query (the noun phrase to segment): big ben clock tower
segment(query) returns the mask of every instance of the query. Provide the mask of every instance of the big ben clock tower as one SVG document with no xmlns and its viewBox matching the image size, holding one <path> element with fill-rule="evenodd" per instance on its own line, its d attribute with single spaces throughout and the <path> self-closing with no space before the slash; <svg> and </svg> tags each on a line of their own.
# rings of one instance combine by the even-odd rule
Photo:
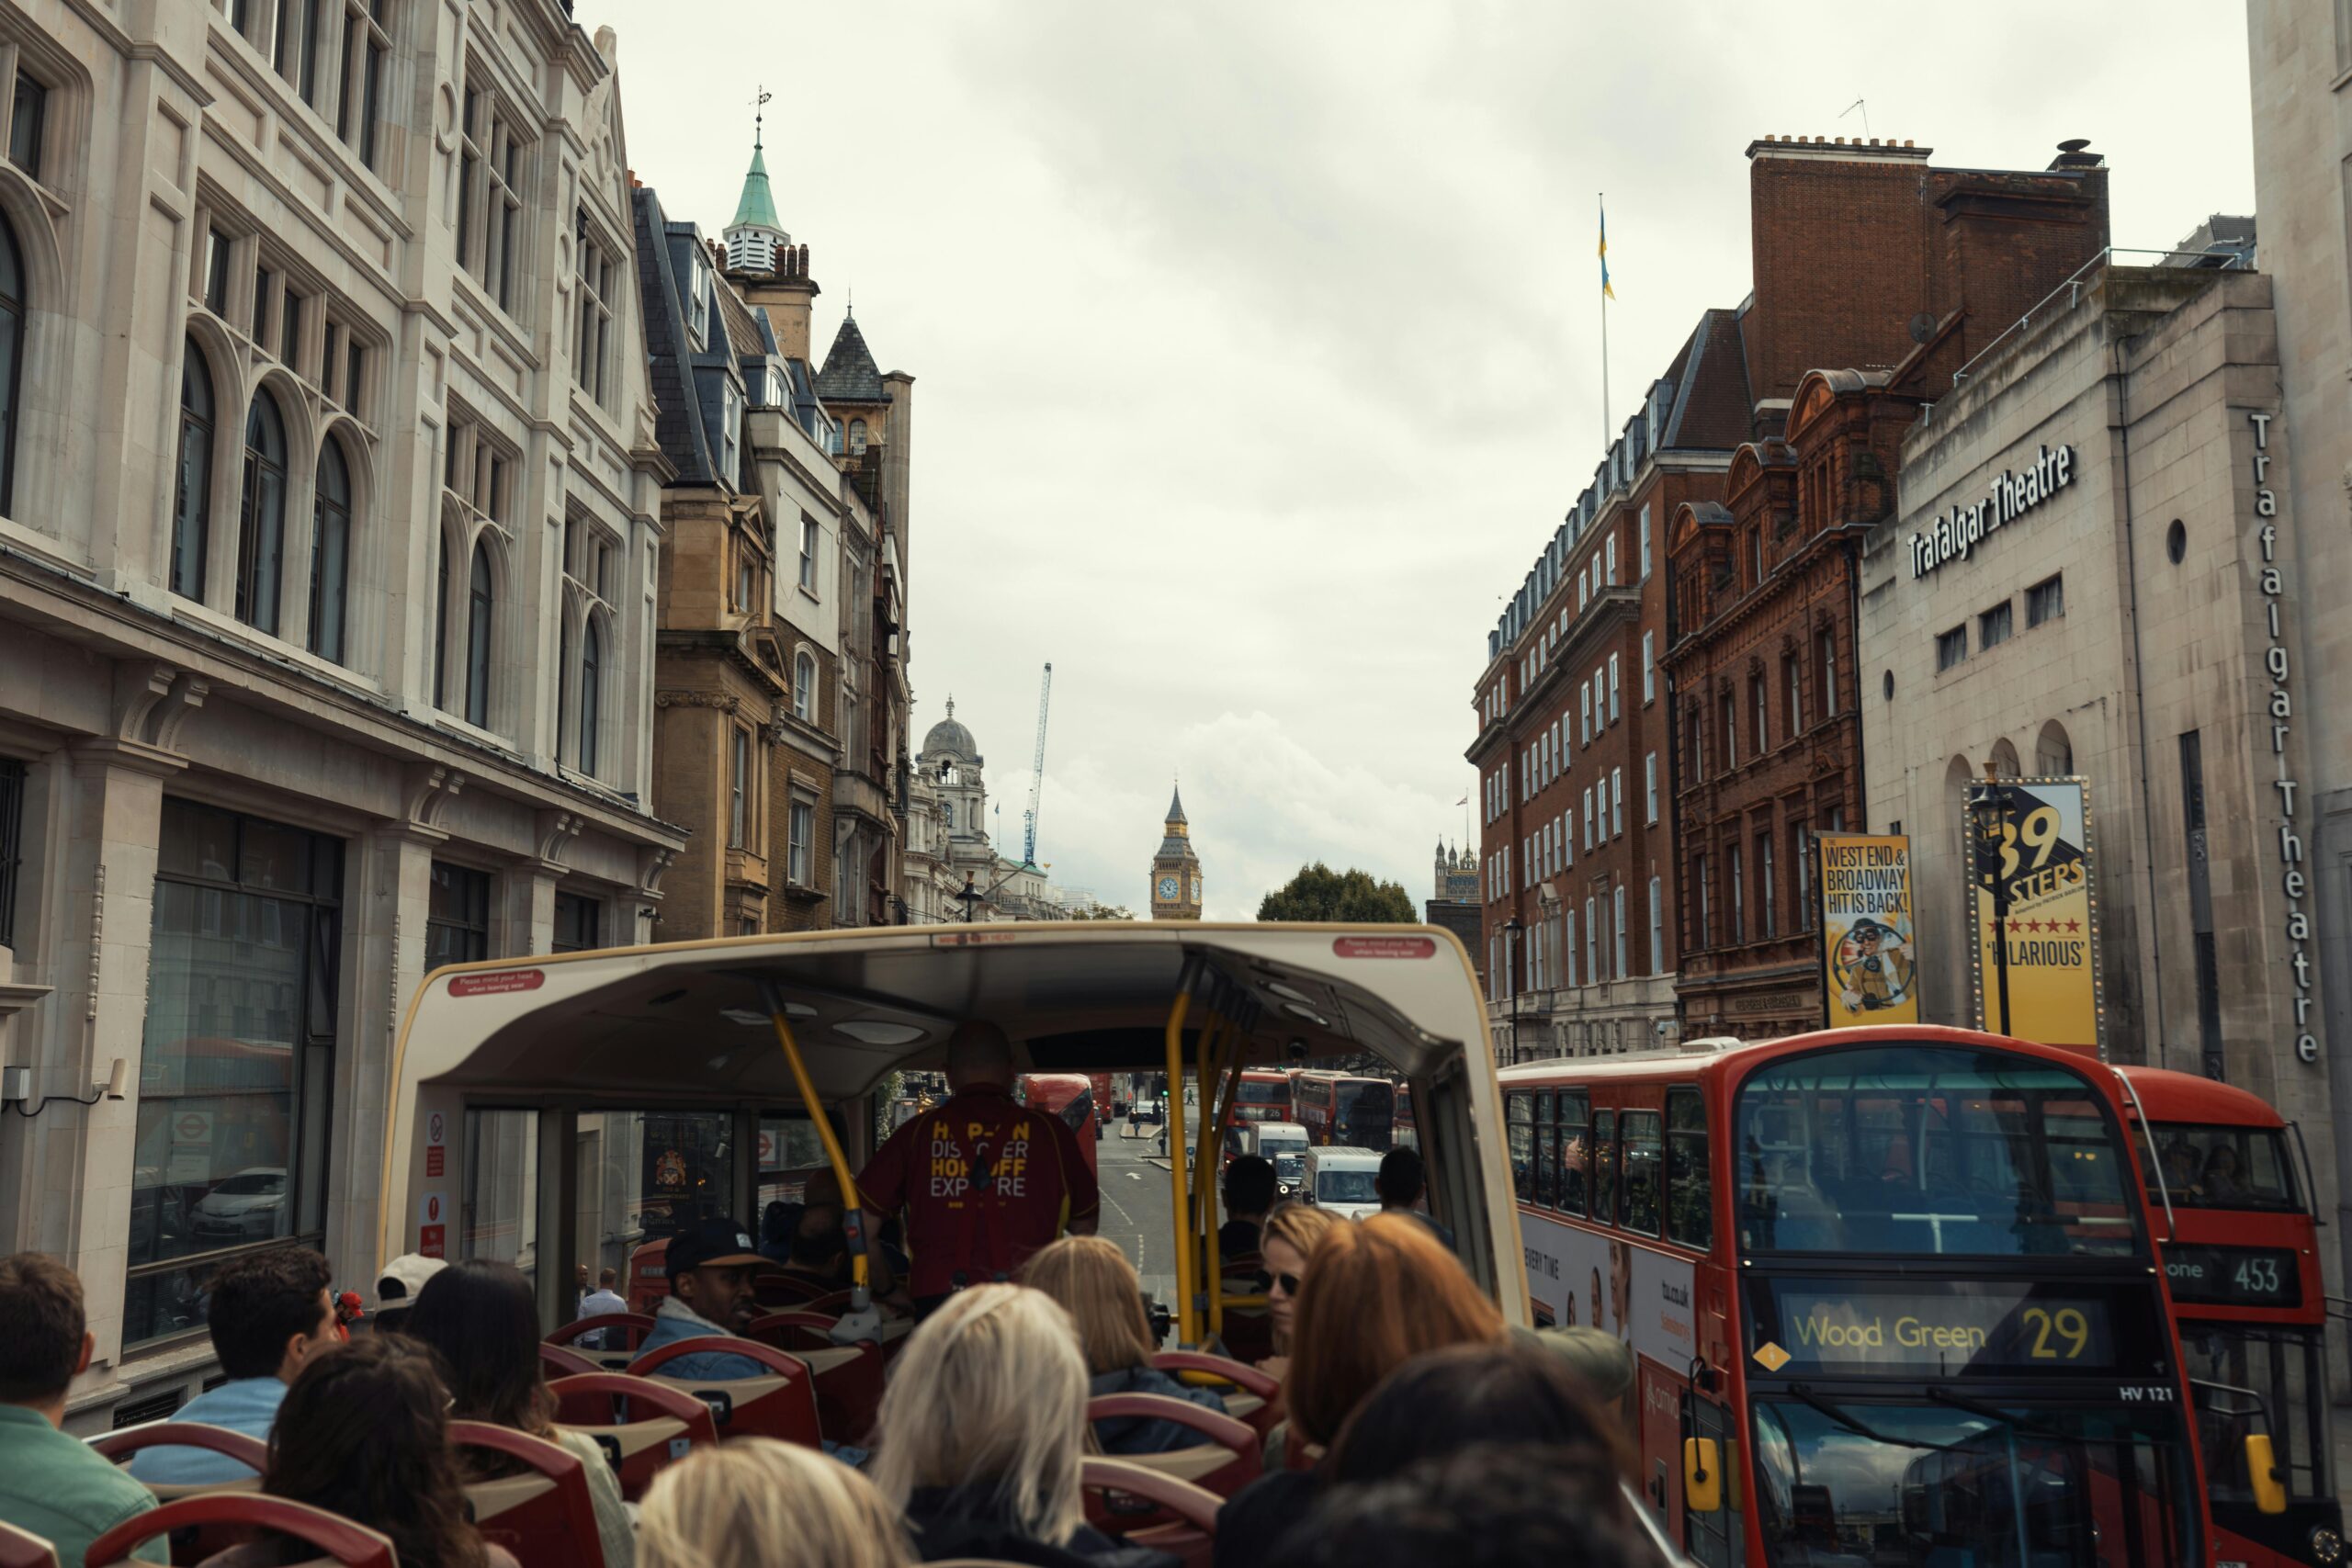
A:
<svg viewBox="0 0 2352 1568">
<path fill-rule="evenodd" d="M 1203 886 L 1200 863 L 1189 840 L 1189 828 L 1179 792 L 1173 795 L 1164 825 L 1164 838 L 1154 858 L 1150 873 L 1149 907 L 1152 919 L 1196 920 L 1202 918 Z"/>
</svg>

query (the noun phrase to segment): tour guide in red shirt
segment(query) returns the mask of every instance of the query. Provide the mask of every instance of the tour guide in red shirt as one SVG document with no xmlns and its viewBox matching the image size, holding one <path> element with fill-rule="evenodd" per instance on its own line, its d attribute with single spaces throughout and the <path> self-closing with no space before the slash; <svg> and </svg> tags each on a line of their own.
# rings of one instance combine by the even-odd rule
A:
<svg viewBox="0 0 2352 1568">
<path fill-rule="evenodd" d="M 951 1094 L 940 1106 L 905 1122 L 881 1147 L 857 1180 L 867 1213 L 867 1233 L 876 1235 L 885 1217 L 904 1208 L 911 1264 L 909 1289 L 919 1313 L 927 1313 L 956 1289 L 1010 1279 L 1023 1260 L 1064 1234 L 1093 1234 L 1099 1220 L 1099 1187 L 1071 1129 L 1057 1116 L 1018 1105 L 1010 1095 L 1014 1060 L 1011 1042 L 994 1023 L 967 1020 L 957 1026 L 948 1044 L 945 1068 Z"/>
</svg>

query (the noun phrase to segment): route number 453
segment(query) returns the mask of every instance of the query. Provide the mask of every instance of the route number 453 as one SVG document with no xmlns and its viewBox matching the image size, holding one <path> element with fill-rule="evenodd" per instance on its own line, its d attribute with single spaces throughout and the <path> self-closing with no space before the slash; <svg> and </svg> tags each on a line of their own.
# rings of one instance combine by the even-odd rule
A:
<svg viewBox="0 0 2352 1568">
<path fill-rule="evenodd" d="M 2253 1294 L 2275 1295 L 2280 1292 L 2281 1283 L 2276 1258 L 2259 1258 L 2241 1261 L 2235 1268 L 2233 1282 L 2239 1291 Z"/>
</svg>

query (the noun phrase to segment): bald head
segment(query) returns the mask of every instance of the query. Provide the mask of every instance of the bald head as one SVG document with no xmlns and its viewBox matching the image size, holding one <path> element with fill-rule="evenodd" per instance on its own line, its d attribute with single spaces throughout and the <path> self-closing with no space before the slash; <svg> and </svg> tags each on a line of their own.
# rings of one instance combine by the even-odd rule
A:
<svg viewBox="0 0 2352 1568">
<path fill-rule="evenodd" d="M 967 1020 L 958 1024 L 948 1043 L 945 1070 L 951 1090 L 958 1092 L 981 1085 L 1010 1089 L 1014 1076 L 1013 1050 L 1010 1040 L 998 1026 L 982 1020 Z"/>
</svg>

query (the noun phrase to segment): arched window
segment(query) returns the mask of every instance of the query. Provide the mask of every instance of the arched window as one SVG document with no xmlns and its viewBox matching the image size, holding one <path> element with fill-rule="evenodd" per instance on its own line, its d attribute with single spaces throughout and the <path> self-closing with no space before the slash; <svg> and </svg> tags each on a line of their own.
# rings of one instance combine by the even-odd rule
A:
<svg viewBox="0 0 2352 1568">
<path fill-rule="evenodd" d="M 579 705 L 580 740 L 578 767 L 581 772 L 594 775 L 597 771 L 601 673 L 601 636 L 596 619 L 592 615 L 584 626 L 582 649 Z"/>
<path fill-rule="evenodd" d="M 2036 741 L 2036 773 L 2044 776 L 2065 776 L 2074 773 L 2074 761 L 2070 738 L 2061 723 L 2053 720 L 2045 723 Z"/>
<path fill-rule="evenodd" d="M 209 538 L 210 466 L 214 431 L 214 393 L 207 362 L 192 337 L 185 343 L 177 478 L 171 563 L 171 591 L 189 598 L 202 598 Z"/>
<path fill-rule="evenodd" d="M 952 833 L 955 828 L 955 809 L 953 802 L 943 802 L 943 824 L 945 829 Z"/>
<path fill-rule="evenodd" d="M 0 216 L 0 513 L 12 510 L 19 393 L 28 304 L 24 268 L 15 235 L 5 218 Z"/>
<path fill-rule="evenodd" d="M 1996 776 L 2010 778 L 2021 776 L 2022 772 L 2016 749 L 2007 738 L 1996 741 L 1991 753 L 1991 759 Z"/>
<path fill-rule="evenodd" d="M 287 475 L 287 443 L 282 417 L 270 391 L 256 391 L 247 423 L 234 615 L 265 633 L 276 635 L 278 626 Z"/>
<path fill-rule="evenodd" d="M 490 722 L 490 698 L 494 598 L 490 555 L 486 542 L 478 540 L 471 556 L 469 613 L 467 627 L 467 657 L 464 716 L 468 722 L 486 728 Z"/>
<path fill-rule="evenodd" d="M 852 419 L 849 427 L 849 445 L 852 454 L 864 454 L 867 445 L 867 434 L 865 423 L 861 419 Z"/>
<path fill-rule="evenodd" d="M 317 477 L 311 586 L 310 651 L 339 663 L 345 659 L 351 519 L 351 486 L 347 463 L 336 440 L 330 436 L 322 447 Z"/>
<path fill-rule="evenodd" d="M 795 716 L 805 722 L 815 723 L 817 661 L 804 649 L 796 656 L 793 689 L 793 706 Z"/>
<path fill-rule="evenodd" d="M 571 729 L 563 700 L 564 682 L 571 667 L 573 640 L 570 616 L 568 612 L 559 617 L 559 658 L 555 668 L 556 747 L 555 755 L 560 764 L 565 759 Z"/>
</svg>

